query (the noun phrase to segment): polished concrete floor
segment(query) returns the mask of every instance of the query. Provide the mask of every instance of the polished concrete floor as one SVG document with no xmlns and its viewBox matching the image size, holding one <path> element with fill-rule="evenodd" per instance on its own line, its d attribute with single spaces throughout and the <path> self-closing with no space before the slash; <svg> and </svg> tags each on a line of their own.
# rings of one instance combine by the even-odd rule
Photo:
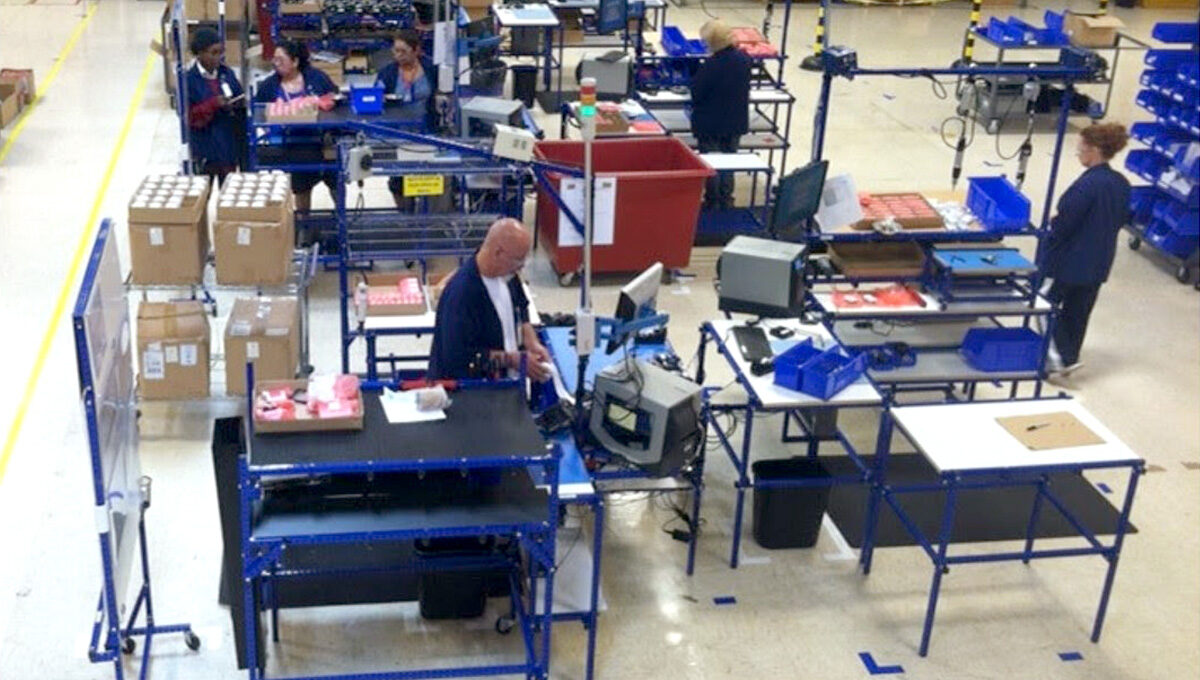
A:
<svg viewBox="0 0 1200 680">
<path fill-rule="evenodd" d="M 731 467 L 721 458 L 711 461 L 697 574 L 683 575 L 684 546 L 660 531 L 670 512 L 637 493 L 610 498 L 603 581 L 609 606 L 600 623 L 599 678 L 866 678 L 860 651 L 917 679 L 1020 678 L 1160 679 L 1194 677 L 1200 662 L 1200 559 L 1196 518 L 1200 509 L 1200 296 L 1172 280 L 1170 267 L 1122 247 L 1093 317 L 1081 370 L 1066 387 L 1151 464 L 1132 514 L 1141 531 L 1126 542 L 1103 640 L 1096 646 L 1087 640 L 1104 569 L 1099 559 L 962 567 L 947 576 L 930 657 L 916 655 L 931 567 L 917 548 L 881 549 L 869 579 L 857 574 L 853 554 L 828 530 L 812 550 L 766 552 L 747 540 L 743 567 L 726 567 L 734 500 Z M 6 680 L 107 678 L 112 668 L 88 664 L 86 652 L 100 572 L 69 322 L 64 316 L 77 288 L 79 249 L 89 246 L 97 215 L 122 221 L 126 197 L 145 173 L 176 168 L 179 129 L 146 44 L 157 35 L 161 3 L 110 0 L 92 8 L 67 2 L 0 2 L 0 66 L 34 67 L 44 96 L 20 124 L 0 132 L 7 153 L 0 162 L 0 316 L 16 325 L 4 334 L 0 412 L 8 441 L 0 467 L 0 677 Z M 159 621 L 189 620 L 204 640 L 200 653 L 188 652 L 177 638 L 155 643 L 154 679 L 236 678 L 228 613 L 216 603 L 220 540 L 208 447 L 212 416 L 233 413 L 236 404 L 218 401 L 206 404 L 145 406 L 141 463 L 157 487 L 149 522 Z M 284 612 L 281 644 L 271 649 L 273 674 L 354 673 L 425 663 L 472 662 L 491 652 L 511 657 L 515 640 L 490 633 L 491 617 L 456 625 L 421 621 L 412 604 Z M 953 108 L 920 80 L 867 79 L 835 83 L 826 153 L 836 172 L 851 172 L 862 189 L 948 189 L 952 154 L 936 133 Z M 863 65 L 944 64 L 954 59 L 968 9 L 948 4 L 936 8 L 838 7 L 829 20 L 835 43 L 857 46 Z M 686 359 L 695 352 L 698 324 L 716 314 L 711 282 L 715 252 L 698 248 L 688 269 L 696 278 L 664 288 L 659 305 L 672 315 L 671 340 Z M 314 361 L 320 370 L 336 369 L 336 282 L 323 277 L 313 290 Z M 792 61 L 786 78 L 798 98 L 792 131 L 793 164 L 808 153 L 818 77 L 798 71 Z M 711 12 L 737 23 L 759 24 L 763 12 L 759 3 L 716 2 L 671 9 L 669 21 L 693 33 Z M 582 678 L 583 631 L 573 624 L 555 627 L 555 678 Z M 559 287 L 543 256 L 527 272 L 542 310 L 572 310 L 577 293 Z M 1136 52 L 1123 58 L 1110 117 L 1127 123 L 1144 117 L 1132 104 L 1140 65 Z M 1015 173 L 1015 161 L 999 160 L 995 138 L 980 133 L 967 153 L 966 174 Z M 1037 134 L 1027 187 L 1039 215 L 1050 165 L 1051 137 Z M 1195 11 L 1115 10 L 1139 37 L 1158 19 L 1195 20 Z M 794 10 L 788 48 L 795 56 L 806 52 L 816 15 L 809 5 Z M 869 448 L 875 418 L 860 416 L 846 422 L 853 440 Z M 596 307 L 610 310 L 620 278 L 604 277 L 596 290 Z M 769 420 L 755 446 L 758 458 L 780 454 Z M 1089 479 L 1123 493 L 1121 474 L 1094 474 Z M 999 137 L 1000 152 L 1012 154 L 1021 139 L 1015 130 Z M 1063 183 L 1081 172 L 1068 152 L 1061 166 Z M 728 383 L 728 372 L 714 368 L 710 383 Z M 715 606 L 717 596 L 735 596 L 736 606 Z M 1082 661 L 1062 662 L 1063 652 L 1080 652 Z M 369 186 L 370 200 L 381 199 L 381 186 Z M 1037 21 L 1042 7 L 1020 12 Z"/>
</svg>

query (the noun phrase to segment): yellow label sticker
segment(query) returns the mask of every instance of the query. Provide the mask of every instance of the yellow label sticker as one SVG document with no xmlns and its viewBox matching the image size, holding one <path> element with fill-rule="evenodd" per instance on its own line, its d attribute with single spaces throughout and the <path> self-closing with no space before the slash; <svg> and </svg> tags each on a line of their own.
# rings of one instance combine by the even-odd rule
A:
<svg viewBox="0 0 1200 680">
<path fill-rule="evenodd" d="M 441 175 L 407 175 L 403 177 L 403 194 L 406 197 L 425 196 L 436 196 L 444 193 L 444 177 Z"/>
</svg>

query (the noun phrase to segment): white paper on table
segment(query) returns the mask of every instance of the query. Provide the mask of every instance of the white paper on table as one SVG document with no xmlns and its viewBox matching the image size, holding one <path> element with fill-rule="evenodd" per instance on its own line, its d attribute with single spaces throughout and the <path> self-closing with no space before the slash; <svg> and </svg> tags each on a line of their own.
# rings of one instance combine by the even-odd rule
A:
<svg viewBox="0 0 1200 680">
<path fill-rule="evenodd" d="M 454 66 L 454 52 L 448 48 L 457 41 L 456 28 L 454 22 L 436 22 L 434 36 L 433 64 L 438 65 L 444 65 Z"/>
<path fill-rule="evenodd" d="M 457 67 L 459 75 L 459 85 L 470 85 L 470 66 L 469 57 L 464 55 L 459 57 Z"/>
<path fill-rule="evenodd" d="M 384 388 L 379 397 L 389 424 L 402 424 L 437 421 L 446 419 L 445 411 L 440 409 L 427 411 L 421 411 L 418 407 L 416 391 L 403 391 L 397 392 Z"/>
<path fill-rule="evenodd" d="M 613 245 L 615 237 L 615 217 L 617 186 L 617 179 L 613 177 L 598 177 L 594 179 L 593 208 L 593 246 Z M 560 184 L 560 199 L 581 222 L 584 215 L 583 178 L 564 178 Z M 582 246 L 584 242 L 583 236 L 575 227 L 561 209 L 559 215 L 558 246 Z"/>
<path fill-rule="evenodd" d="M 816 216 L 817 221 L 823 231 L 827 231 L 843 226 L 855 223 L 862 219 L 863 215 L 858 199 L 857 191 L 852 177 L 848 174 L 843 174 L 826 180 Z"/>
</svg>

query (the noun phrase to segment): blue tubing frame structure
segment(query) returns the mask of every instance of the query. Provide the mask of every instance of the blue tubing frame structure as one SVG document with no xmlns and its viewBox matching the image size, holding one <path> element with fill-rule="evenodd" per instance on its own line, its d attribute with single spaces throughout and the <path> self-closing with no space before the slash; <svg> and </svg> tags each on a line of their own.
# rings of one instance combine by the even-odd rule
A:
<svg viewBox="0 0 1200 680">
<path fill-rule="evenodd" d="M 549 445 L 544 455 L 434 462 L 422 460 L 376 461 L 352 464 L 322 464 L 254 466 L 249 455 L 239 461 L 239 520 L 241 532 L 242 588 L 245 622 L 245 646 L 249 680 L 266 679 L 266 669 L 257 665 L 261 640 L 260 610 L 270 608 L 275 613 L 270 585 L 288 544 L 330 544 L 413 539 L 476 536 L 505 536 L 513 538 L 528 556 L 522 560 L 518 551 L 511 564 L 512 612 L 522 634 L 525 652 L 524 664 L 504 664 L 323 676 L 294 676 L 289 680 L 415 680 L 419 678 L 439 678 L 517 675 L 539 680 L 549 678 L 557 519 L 560 505 L 558 473 L 561 449 Z M 539 467 L 548 483 L 547 514 L 543 520 L 530 523 L 498 523 L 476 526 L 263 537 L 254 535 L 255 504 L 264 497 L 263 483 L 273 477 L 302 474 L 375 473 L 405 471 L 506 469 Z M 253 364 L 247 364 L 247 414 L 244 420 L 248 444 L 253 441 Z M 450 570 L 475 568 L 481 564 L 478 557 L 449 564 L 438 557 L 439 564 L 447 564 Z M 541 614 L 535 613 L 538 577 L 545 581 Z M 474 389 L 505 387 L 518 383 L 508 380 L 470 386 Z M 586 620 L 594 623 L 594 611 Z"/>
<path fill-rule="evenodd" d="M 1102 556 L 1108 565 L 1090 638 L 1094 644 L 1099 641 L 1139 479 L 1145 471 L 1143 461 L 1038 466 L 1015 469 L 986 469 L 942 472 L 938 483 L 895 485 L 887 483 L 887 466 L 892 432 L 897 425 L 890 412 L 886 410 L 882 415 L 877 450 L 871 475 L 877 482 L 872 487 L 868 503 L 867 525 L 860 557 L 860 565 L 864 574 L 869 574 L 872 566 L 879 513 L 884 504 L 892 509 L 904 527 L 931 560 L 933 570 L 919 650 L 920 657 L 928 654 L 942 578 L 952 565 L 1008 561 L 1020 561 L 1027 565 L 1034 559 L 1087 556 Z M 958 492 L 964 489 L 994 488 L 1004 486 L 1035 486 L 1036 492 L 1029 518 L 1022 550 L 966 555 L 949 555 L 949 545 L 952 540 Z M 1050 475 L 1058 473 L 1129 467 L 1129 480 L 1112 541 L 1106 545 L 1081 521 L 1051 489 Z M 1080 547 L 1037 550 L 1034 546 L 1037 522 L 1046 502 L 1059 512 L 1087 543 L 1087 547 Z M 896 496 L 905 493 L 939 491 L 946 493 L 941 524 L 936 538 L 927 536 L 898 502 Z M 912 443 L 917 444 L 901 425 L 900 433 Z"/>
<path fill-rule="evenodd" d="M 703 383 L 705 375 L 705 362 L 707 345 L 710 340 L 735 372 L 737 382 L 741 384 L 748 395 L 745 405 L 720 405 L 711 403 L 711 396 L 720 390 L 706 387 L 703 392 L 705 425 L 712 429 L 738 475 L 735 485 L 737 496 L 735 507 L 733 536 L 730 555 L 730 568 L 738 568 L 746 490 L 758 488 L 796 488 L 845 484 L 870 484 L 873 472 L 861 455 L 839 430 L 831 437 L 823 437 L 806 426 L 800 413 L 853 408 L 879 408 L 885 403 L 882 396 L 879 403 L 774 408 L 764 406 L 750 383 L 731 354 L 729 348 L 709 322 L 701 325 L 698 358 L 697 382 Z M 784 417 L 781 438 L 785 443 L 806 443 L 806 454 L 811 460 L 818 458 L 821 441 L 837 442 L 858 469 L 858 474 L 836 476 L 820 479 L 771 480 L 755 480 L 750 477 L 750 466 L 753 425 L 756 414 L 783 413 Z M 741 446 L 737 446 L 715 416 L 722 413 L 734 415 L 745 414 Z M 688 574 L 692 574 L 694 551 L 689 553 Z M 793 420 L 800 430 L 796 435 L 790 431 Z M 695 516 L 699 515 L 699 500 L 696 501 Z"/>
<path fill-rule="evenodd" d="M 148 498 L 143 499 L 138 515 L 139 556 L 142 584 L 126 622 L 122 624 L 118 602 L 124 595 L 116 590 L 116 557 L 113 553 L 108 522 L 98 529 L 103 578 L 88 648 L 88 658 L 93 663 L 112 663 L 115 680 L 123 680 L 125 674 L 122 658 L 123 652 L 133 653 L 136 637 L 144 637 L 139 678 L 145 680 L 149 677 L 152 645 L 156 635 L 182 633 L 190 646 L 199 642 L 189 624 L 159 624 L 155 622 L 145 516 L 150 504 Z M 107 241 L 112 235 L 113 221 L 106 218 L 101 223 L 80 287 L 72 315 L 79 383 L 83 405 L 92 473 L 93 500 L 97 515 L 108 512 L 108 494 L 102 461 L 102 441 L 96 399 L 96 386 L 92 383 L 93 363 L 97 358 L 91 356 L 85 321 L 89 299 L 96 284 Z M 144 606 L 144 625 L 136 625 Z M 148 478 L 143 478 L 148 488 Z"/>
</svg>

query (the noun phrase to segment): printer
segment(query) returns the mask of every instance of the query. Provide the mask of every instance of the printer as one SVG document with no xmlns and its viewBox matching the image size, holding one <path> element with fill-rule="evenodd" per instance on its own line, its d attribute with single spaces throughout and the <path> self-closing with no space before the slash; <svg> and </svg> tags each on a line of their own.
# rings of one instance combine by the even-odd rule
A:
<svg viewBox="0 0 1200 680">
<path fill-rule="evenodd" d="M 718 309 L 722 311 L 752 314 L 762 317 L 785 318 L 799 317 L 803 309 L 805 291 L 803 273 L 808 248 L 803 244 L 738 235 L 729 241 L 719 257 L 717 268 L 719 283 Z"/>
<path fill-rule="evenodd" d="M 596 440 L 609 451 L 657 477 L 672 476 L 693 460 L 699 451 L 702 440 L 700 386 L 680 375 L 645 362 L 623 361 L 601 370 L 595 378 L 589 428 Z"/>
</svg>

